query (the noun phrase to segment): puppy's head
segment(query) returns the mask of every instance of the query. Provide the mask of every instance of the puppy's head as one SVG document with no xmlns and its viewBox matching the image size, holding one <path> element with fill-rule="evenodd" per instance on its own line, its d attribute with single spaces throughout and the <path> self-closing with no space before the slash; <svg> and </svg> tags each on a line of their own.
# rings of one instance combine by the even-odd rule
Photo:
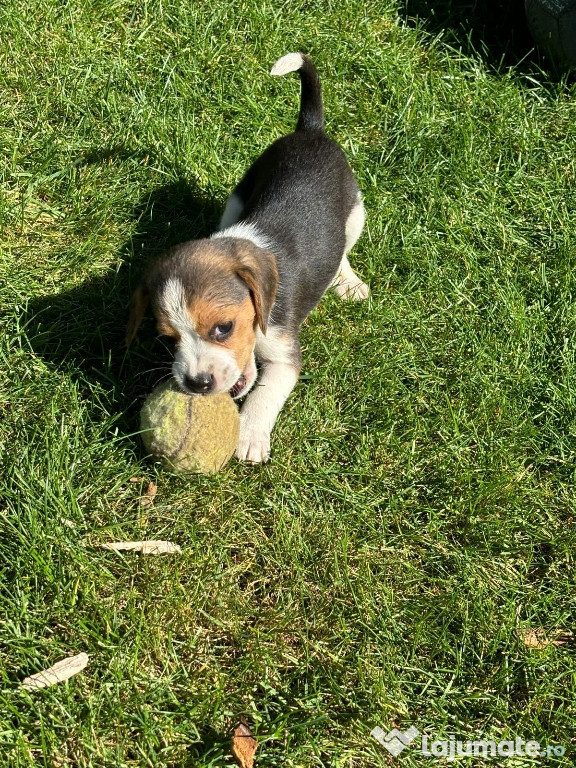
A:
<svg viewBox="0 0 576 768">
<path fill-rule="evenodd" d="M 254 352 L 257 327 L 265 334 L 277 287 L 278 278 L 274 256 L 250 241 L 236 238 L 216 238 L 188 242 L 174 248 L 152 265 L 133 297 L 126 339 L 127 346 L 132 342 L 149 303 L 156 317 L 158 332 L 175 340 L 176 347 L 172 373 L 183 391 L 198 394 L 215 394 L 229 391 L 235 398 L 247 393 L 257 379 Z"/>
</svg>

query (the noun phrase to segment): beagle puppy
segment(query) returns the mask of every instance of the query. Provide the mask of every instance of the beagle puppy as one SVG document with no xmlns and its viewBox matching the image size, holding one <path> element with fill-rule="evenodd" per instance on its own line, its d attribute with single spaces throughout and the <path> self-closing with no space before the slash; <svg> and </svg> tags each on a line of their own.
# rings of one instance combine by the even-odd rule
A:
<svg viewBox="0 0 576 768">
<path fill-rule="evenodd" d="M 255 463 L 267 461 L 270 451 L 270 436 L 279 412 L 297 382 L 301 366 L 299 327 L 331 285 L 341 297 L 358 300 L 368 297 L 368 287 L 353 271 L 346 256 L 364 229 L 364 211 L 360 191 L 341 148 L 325 134 L 320 80 L 311 59 L 300 53 L 289 53 L 276 62 L 270 74 L 277 75 L 298 71 L 301 82 L 301 105 L 296 131 L 275 141 L 249 168 L 228 199 L 218 230 L 210 238 L 186 242 L 171 249 L 149 268 L 133 297 L 126 339 L 128 346 L 133 339 L 149 303 L 155 315 L 159 334 L 173 337 L 176 343 L 172 374 L 183 391 L 195 395 L 229 392 L 235 398 L 247 398 L 241 410 L 240 436 L 236 458 Z"/>
</svg>

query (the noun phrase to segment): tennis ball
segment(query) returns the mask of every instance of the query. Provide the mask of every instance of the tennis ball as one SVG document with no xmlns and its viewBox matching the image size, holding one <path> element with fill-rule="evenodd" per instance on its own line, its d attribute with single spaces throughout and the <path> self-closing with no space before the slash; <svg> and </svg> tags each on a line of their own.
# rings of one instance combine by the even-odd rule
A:
<svg viewBox="0 0 576 768">
<path fill-rule="evenodd" d="M 235 452 L 239 437 L 239 415 L 236 405 L 228 393 L 204 396 L 183 394 L 172 380 L 158 385 L 145 401 L 141 411 L 142 440 L 147 451 L 169 468 L 185 472 L 215 472 L 221 469 Z"/>
</svg>

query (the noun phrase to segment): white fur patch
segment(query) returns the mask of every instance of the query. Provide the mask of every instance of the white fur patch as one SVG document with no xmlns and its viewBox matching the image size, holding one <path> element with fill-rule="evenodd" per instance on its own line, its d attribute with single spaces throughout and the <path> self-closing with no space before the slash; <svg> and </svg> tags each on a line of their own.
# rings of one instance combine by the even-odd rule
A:
<svg viewBox="0 0 576 768">
<path fill-rule="evenodd" d="M 265 335 L 258 328 L 256 338 L 256 354 L 259 360 L 277 363 L 292 364 L 293 360 L 293 342 L 282 335 L 280 330 L 273 326 L 269 326 Z"/>
<path fill-rule="evenodd" d="M 301 53 L 288 53 L 277 60 L 271 70 L 270 74 L 274 76 L 280 76 L 300 69 L 305 61 Z"/>
<path fill-rule="evenodd" d="M 365 221 L 365 213 L 361 195 L 362 194 L 358 193 L 357 203 L 355 204 L 347 218 L 345 226 L 345 247 L 344 254 L 347 255 L 362 233 Z"/>
<path fill-rule="evenodd" d="M 369 296 L 369 288 L 354 272 L 348 260 L 347 255 L 362 233 L 365 221 L 365 213 L 361 193 L 358 192 L 357 201 L 348 216 L 345 226 L 345 249 L 338 272 L 334 279 L 332 285 L 336 293 L 343 299 L 362 300 Z"/>
<path fill-rule="evenodd" d="M 176 277 L 172 277 L 167 280 L 163 290 L 161 303 L 168 316 L 169 321 L 171 326 L 181 334 L 194 331 L 194 326 L 191 318 L 187 310 L 184 287 L 180 279 Z"/>
<path fill-rule="evenodd" d="M 342 299 L 359 300 L 366 299 L 369 295 L 369 288 L 353 270 L 346 256 L 343 256 L 338 273 L 333 283 L 334 290 Z"/>
<path fill-rule="evenodd" d="M 211 239 L 216 239 L 226 237 L 244 239 L 250 241 L 260 248 L 265 249 L 271 249 L 271 244 L 268 238 L 260 232 L 254 224 L 246 222 L 239 222 L 217 232 L 211 236 Z"/>
</svg>

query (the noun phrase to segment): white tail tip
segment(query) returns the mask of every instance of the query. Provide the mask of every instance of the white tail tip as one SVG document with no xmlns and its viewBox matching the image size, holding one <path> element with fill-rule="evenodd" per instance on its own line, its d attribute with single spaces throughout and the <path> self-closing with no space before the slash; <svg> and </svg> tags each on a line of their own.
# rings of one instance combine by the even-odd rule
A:
<svg viewBox="0 0 576 768">
<path fill-rule="evenodd" d="M 301 53 L 288 53 L 276 61 L 271 70 L 270 74 L 274 76 L 279 76 L 299 70 L 302 66 L 304 62 L 304 59 Z"/>
</svg>

